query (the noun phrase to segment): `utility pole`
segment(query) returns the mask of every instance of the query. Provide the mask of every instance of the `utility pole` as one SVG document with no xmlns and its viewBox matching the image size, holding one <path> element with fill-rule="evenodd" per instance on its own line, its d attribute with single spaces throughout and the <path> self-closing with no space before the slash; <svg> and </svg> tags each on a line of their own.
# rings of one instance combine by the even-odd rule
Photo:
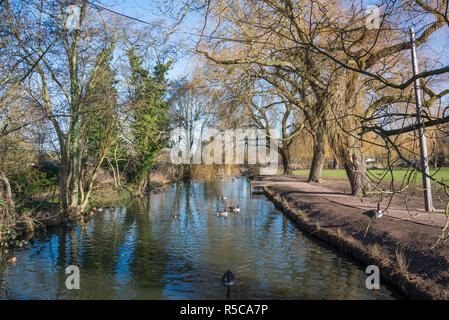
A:
<svg viewBox="0 0 449 320">
<path fill-rule="evenodd" d="M 434 211 L 432 199 L 432 193 L 430 180 L 429 175 L 430 173 L 429 168 L 429 164 L 425 131 L 423 126 L 421 117 L 422 111 L 421 89 L 420 86 L 419 79 L 415 79 L 414 84 L 416 104 L 417 119 L 419 127 L 418 132 L 419 132 L 420 150 L 420 160 L 422 173 L 424 193 L 425 205 L 425 211 Z M 416 53 L 415 34 L 414 30 L 412 27 L 410 30 L 411 45 L 411 49 L 413 70 L 413 75 L 415 76 L 419 73 L 418 69 L 418 65 Z"/>
</svg>

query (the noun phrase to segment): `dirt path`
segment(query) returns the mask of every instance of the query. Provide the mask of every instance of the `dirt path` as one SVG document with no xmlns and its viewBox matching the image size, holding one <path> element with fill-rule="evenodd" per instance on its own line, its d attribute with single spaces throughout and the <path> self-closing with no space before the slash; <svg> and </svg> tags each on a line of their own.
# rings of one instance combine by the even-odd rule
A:
<svg viewBox="0 0 449 320">
<path fill-rule="evenodd" d="M 387 260 L 398 265 L 398 252 L 405 256 L 407 265 L 401 264 L 401 268 L 408 274 L 407 276 L 416 288 L 416 295 L 412 292 L 404 292 L 413 297 L 418 297 L 440 299 L 449 299 L 449 243 L 439 243 L 435 248 L 431 248 L 436 242 L 446 221 L 444 216 L 433 214 L 427 214 L 419 209 L 422 205 L 422 197 L 418 194 L 412 196 L 403 194 L 393 198 L 392 202 L 388 205 L 387 201 L 381 201 L 381 208 L 386 210 L 382 218 L 373 220 L 370 225 L 371 219 L 363 213 L 377 208 L 377 197 L 370 197 L 359 199 L 348 194 L 350 188 L 346 180 L 338 179 L 327 179 L 323 184 L 307 183 L 304 176 L 266 176 L 258 178 L 251 184 L 268 186 L 271 191 L 288 200 L 290 209 L 301 209 L 306 219 L 306 224 L 318 225 L 323 229 L 348 238 L 368 254 L 372 256 L 372 247 L 376 244 L 378 258 Z"/>
<path fill-rule="evenodd" d="M 364 212 L 378 208 L 376 203 L 380 202 L 383 215 L 394 219 L 394 218 L 431 226 L 444 227 L 447 221 L 443 208 L 437 201 L 438 208 L 438 212 L 429 213 L 424 211 L 423 206 L 423 201 L 421 195 L 412 195 L 408 194 L 408 199 L 405 199 L 405 195 L 398 195 L 394 197 L 392 203 L 388 200 L 379 201 L 375 196 L 359 199 L 348 194 L 349 189 L 349 185 L 346 180 L 340 179 L 327 179 L 323 184 L 313 183 L 308 183 L 304 177 L 298 176 L 270 176 L 263 178 L 263 181 L 256 181 L 252 185 L 277 186 L 285 186 L 296 189 L 297 194 L 303 194 L 311 197 L 315 197 L 317 202 L 319 198 L 324 200 L 347 206 L 353 208 L 358 208 Z"/>
</svg>

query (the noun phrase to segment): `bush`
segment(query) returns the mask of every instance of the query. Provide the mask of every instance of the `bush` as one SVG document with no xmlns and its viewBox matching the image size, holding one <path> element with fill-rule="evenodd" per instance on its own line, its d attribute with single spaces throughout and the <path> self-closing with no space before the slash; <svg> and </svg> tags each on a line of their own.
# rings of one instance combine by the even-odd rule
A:
<svg viewBox="0 0 449 320">
<path fill-rule="evenodd" d="M 16 246 L 20 247 L 24 245 L 25 241 L 23 240 L 19 240 L 18 237 L 19 235 L 15 227 L 17 223 L 17 216 L 15 212 L 9 209 L 6 203 L 1 200 L 0 201 L 0 253 L 7 253 L 9 247 Z"/>
<path fill-rule="evenodd" d="M 20 167 L 10 178 L 13 191 L 17 198 L 22 199 L 28 199 L 33 197 L 37 193 L 50 191 L 53 186 L 57 185 L 58 173 L 58 168 L 48 163 L 44 163 L 34 166 Z"/>
</svg>

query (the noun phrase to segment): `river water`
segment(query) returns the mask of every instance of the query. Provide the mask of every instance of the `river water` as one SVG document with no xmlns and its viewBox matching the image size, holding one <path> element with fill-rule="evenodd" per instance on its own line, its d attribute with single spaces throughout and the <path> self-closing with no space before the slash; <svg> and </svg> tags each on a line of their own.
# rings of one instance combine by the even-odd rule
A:
<svg viewBox="0 0 449 320">
<path fill-rule="evenodd" d="M 221 276 L 228 268 L 235 276 L 238 282 L 230 291 L 230 299 L 395 299 L 396 295 L 383 286 L 378 290 L 365 289 L 365 278 L 362 268 L 349 258 L 320 242 L 305 235 L 299 230 L 262 195 L 251 195 L 248 181 L 242 178 L 232 178 L 222 181 L 182 183 L 176 184 L 160 193 L 149 195 L 141 201 L 136 201 L 96 213 L 90 221 L 72 226 L 53 228 L 36 235 L 30 247 L 17 249 L 12 254 L 18 258 L 17 263 L 0 263 L 0 299 L 226 299 L 226 290 L 221 284 Z M 80 290 L 68 290 L 65 285 L 67 276 L 65 270 L 68 265 L 77 265 L 80 271 Z M 237 203 L 241 209 L 240 214 L 231 214 L 226 218 L 215 216 L 216 211 Z M 223 194 L 229 200 L 218 200 L 217 195 Z"/>
</svg>

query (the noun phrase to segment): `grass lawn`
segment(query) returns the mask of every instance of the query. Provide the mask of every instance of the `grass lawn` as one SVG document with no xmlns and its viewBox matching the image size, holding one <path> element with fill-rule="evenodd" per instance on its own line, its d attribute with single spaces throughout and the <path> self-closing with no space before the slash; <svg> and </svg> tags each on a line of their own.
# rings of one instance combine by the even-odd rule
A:
<svg viewBox="0 0 449 320">
<path fill-rule="evenodd" d="M 368 176 L 372 178 L 376 181 L 377 179 L 382 178 L 384 174 L 386 176 L 382 179 L 385 181 L 391 181 L 391 172 L 381 169 L 372 169 L 368 171 Z M 444 169 L 436 170 L 430 170 L 431 175 L 435 174 L 435 178 L 440 181 L 449 182 L 449 167 Z M 345 170 L 323 170 L 322 174 L 324 178 L 327 177 L 346 178 L 347 176 Z M 410 171 L 406 169 L 393 169 L 393 176 L 394 180 L 399 182 L 410 175 Z M 296 175 L 308 175 L 310 170 L 297 170 L 293 172 Z M 421 177 L 418 172 L 414 172 L 413 175 L 417 174 L 416 179 L 416 183 L 421 184 L 422 182 Z"/>
</svg>

